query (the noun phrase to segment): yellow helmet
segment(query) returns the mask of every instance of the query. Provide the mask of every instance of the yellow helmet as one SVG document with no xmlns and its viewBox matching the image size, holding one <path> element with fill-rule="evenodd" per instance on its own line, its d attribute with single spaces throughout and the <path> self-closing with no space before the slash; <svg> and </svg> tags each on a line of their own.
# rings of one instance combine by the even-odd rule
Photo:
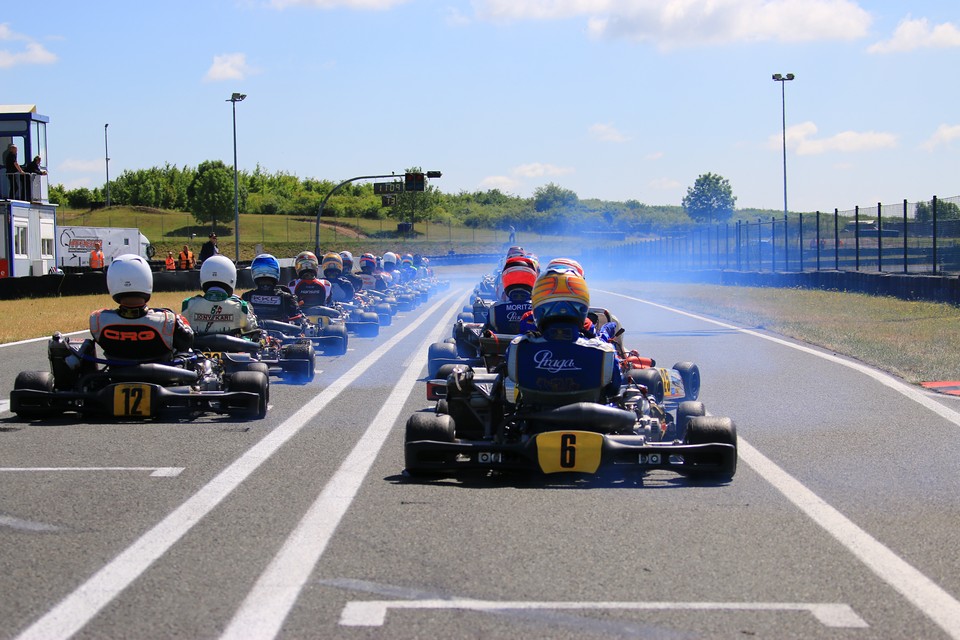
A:
<svg viewBox="0 0 960 640">
<path fill-rule="evenodd" d="M 584 278 L 572 271 L 564 272 L 548 272 L 540 276 L 535 283 L 531 299 L 535 321 L 540 328 L 553 321 L 569 321 L 582 325 L 586 317 L 590 303 L 589 289 Z"/>
</svg>

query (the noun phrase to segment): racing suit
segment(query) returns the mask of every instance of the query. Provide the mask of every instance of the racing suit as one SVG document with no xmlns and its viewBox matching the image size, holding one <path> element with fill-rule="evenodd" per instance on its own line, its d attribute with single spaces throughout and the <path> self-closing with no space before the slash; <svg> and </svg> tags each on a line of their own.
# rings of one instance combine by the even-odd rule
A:
<svg viewBox="0 0 960 640">
<path fill-rule="evenodd" d="M 332 287 L 331 298 L 332 302 L 349 302 L 353 300 L 355 293 L 354 288 L 350 281 L 341 275 L 334 275 L 329 271 L 324 274 L 329 281 Z"/>
<path fill-rule="evenodd" d="M 417 279 L 418 273 L 414 267 L 406 265 L 400 267 L 401 281 L 403 283 L 407 283 L 412 282 Z"/>
<path fill-rule="evenodd" d="M 360 291 L 364 287 L 364 283 L 361 277 L 354 273 L 350 271 L 342 271 L 341 277 L 348 281 L 353 287 L 355 291 Z"/>
<path fill-rule="evenodd" d="M 617 394 L 622 384 L 622 377 L 613 346 L 598 339 L 582 337 L 579 326 L 570 323 L 557 323 L 546 328 L 543 333 L 532 332 L 515 337 L 507 349 L 507 370 L 510 378 L 520 390 L 520 396 L 528 404 L 545 408 L 556 407 L 579 402 L 593 402 L 606 403 L 607 399 Z"/>
<path fill-rule="evenodd" d="M 260 284 L 254 289 L 242 293 L 241 299 L 251 304 L 254 312 L 258 319 L 266 319 L 287 322 L 299 322 L 303 317 L 299 307 L 299 302 L 297 298 L 287 287 L 271 283 Z"/>
<path fill-rule="evenodd" d="M 521 321 L 525 313 L 532 312 L 532 306 L 530 300 L 524 301 L 503 301 L 495 303 L 490 310 L 483 330 L 501 334 L 522 334 Z"/>
<path fill-rule="evenodd" d="M 324 306 L 330 304 L 330 300 L 332 285 L 327 279 L 307 278 L 301 278 L 290 282 L 288 286 L 291 291 L 297 298 L 303 307 Z"/>
<path fill-rule="evenodd" d="M 90 332 L 108 359 L 135 362 L 162 361 L 171 359 L 175 354 L 189 350 L 193 343 L 194 333 L 185 318 L 169 309 L 152 309 L 145 306 L 133 308 L 102 309 L 92 313 L 89 319 Z"/>
<path fill-rule="evenodd" d="M 386 291 L 388 284 L 384 279 L 380 273 L 373 273 L 361 272 L 358 277 L 362 282 L 362 287 L 367 290 Z"/>
<path fill-rule="evenodd" d="M 257 337 L 258 331 L 257 321 L 250 304 L 218 287 L 211 287 L 204 294 L 185 299 L 182 304 L 182 313 L 197 335 L 214 334 L 227 334 L 239 337 Z"/>
</svg>

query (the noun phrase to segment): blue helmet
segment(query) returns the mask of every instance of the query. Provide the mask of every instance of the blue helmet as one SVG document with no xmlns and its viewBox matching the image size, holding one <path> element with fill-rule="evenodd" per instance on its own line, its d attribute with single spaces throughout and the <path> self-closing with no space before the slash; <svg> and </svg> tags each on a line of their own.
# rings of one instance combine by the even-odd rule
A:
<svg viewBox="0 0 960 640">
<path fill-rule="evenodd" d="M 272 254 L 261 254 L 256 256 L 251 264 L 252 277 L 255 283 L 259 278 L 269 278 L 278 283 L 280 279 L 280 267 L 277 259 Z"/>
</svg>

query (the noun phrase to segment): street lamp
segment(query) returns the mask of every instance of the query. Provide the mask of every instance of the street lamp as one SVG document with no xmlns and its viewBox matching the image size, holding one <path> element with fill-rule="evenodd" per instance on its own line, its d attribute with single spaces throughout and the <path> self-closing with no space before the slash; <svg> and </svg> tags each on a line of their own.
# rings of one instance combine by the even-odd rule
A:
<svg viewBox="0 0 960 640">
<path fill-rule="evenodd" d="M 105 151 L 106 179 L 106 206 L 109 207 L 110 205 L 110 192 L 109 169 L 109 157 L 108 150 L 107 129 L 109 125 L 108 123 L 104 125 Z"/>
<path fill-rule="evenodd" d="M 787 183 L 786 160 L 785 114 L 785 82 L 795 80 L 795 74 L 789 73 L 784 76 L 778 73 L 772 75 L 772 79 L 781 83 L 782 101 L 783 145 L 783 172 L 784 194 L 784 213 L 786 217 L 788 212 L 787 205 Z"/>
<path fill-rule="evenodd" d="M 238 180 L 237 157 L 236 115 L 236 103 L 242 101 L 246 98 L 246 94 L 234 92 L 229 100 L 225 100 L 232 103 L 233 121 L 233 140 L 234 162 L 234 197 L 235 247 L 235 260 L 239 263 L 239 219 L 238 196 Z"/>
</svg>

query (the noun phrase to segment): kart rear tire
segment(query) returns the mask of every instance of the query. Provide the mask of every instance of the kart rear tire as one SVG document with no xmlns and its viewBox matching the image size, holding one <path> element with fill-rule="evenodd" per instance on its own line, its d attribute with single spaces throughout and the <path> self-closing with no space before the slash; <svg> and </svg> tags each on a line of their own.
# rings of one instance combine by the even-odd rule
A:
<svg viewBox="0 0 960 640">
<path fill-rule="evenodd" d="M 706 411 L 703 403 L 695 401 L 684 401 L 678 406 L 672 432 L 668 432 L 666 439 L 684 441 L 689 420 L 694 417 L 701 417 L 706 415 Z"/>
<path fill-rule="evenodd" d="M 701 381 L 699 367 L 695 363 L 686 361 L 677 363 L 672 367 L 679 373 L 683 383 L 686 400 L 697 400 L 699 396 Z"/>
<path fill-rule="evenodd" d="M 426 440 L 445 442 L 455 442 L 455 425 L 453 419 L 448 415 L 439 415 L 433 412 L 419 412 L 410 416 L 406 424 L 404 443 Z M 405 445 L 405 470 L 408 475 L 414 477 L 423 477 L 437 474 L 438 470 L 419 466 Z"/>
<path fill-rule="evenodd" d="M 462 312 L 458 314 L 457 319 L 465 322 L 474 322 L 474 316 L 472 310 L 469 312 Z"/>
<path fill-rule="evenodd" d="M 737 437 L 735 424 L 730 418 L 714 416 L 693 416 L 687 423 L 684 440 L 686 444 L 707 444 L 711 443 L 730 444 L 734 446 L 734 454 L 731 459 L 727 460 L 723 469 L 715 472 L 706 472 L 692 471 L 687 473 L 692 477 L 702 479 L 727 481 L 734 477 L 737 466 L 737 457 L 736 453 Z"/>
<path fill-rule="evenodd" d="M 392 322 L 393 313 L 389 305 L 381 303 L 374 307 L 380 326 L 391 326 Z"/>
<path fill-rule="evenodd" d="M 336 355 L 338 356 L 347 354 L 348 336 L 346 326 L 342 324 L 331 324 L 323 328 L 322 335 L 326 337 L 335 336 L 341 339 L 334 341 L 331 345 L 324 347 L 324 355 Z"/>
<path fill-rule="evenodd" d="M 14 390 L 29 390 L 49 392 L 54 392 L 54 377 L 52 373 L 44 371 L 23 371 L 17 374 L 14 385 Z M 28 419 L 42 419 L 59 415 L 61 412 L 48 406 L 36 407 L 22 407 L 11 403 L 11 411 L 21 418 Z"/>
<path fill-rule="evenodd" d="M 380 323 L 377 314 L 371 313 L 360 313 L 360 319 L 357 325 L 357 334 L 361 337 L 377 337 L 379 334 Z"/>
<path fill-rule="evenodd" d="M 457 350 L 456 346 L 445 342 L 434 343 L 429 346 L 428 353 L 428 377 L 432 379 L 437 377 L 437 373 L 441 367 L 447 364 L 449 360 L 454 360 L 458 359 Z"/>
<path fill-rule="evenodd" d="M 269 397 L 269 377 L 259 371 L 241 371 L 234 374 L 230 379 L 229 390 L 236 392 L 251 392 L 257 394 L 259 399 L 257 406 L 251 413 L 251 417 L 261 419 L 266 416 Z"/>
<path fill-rule="evenodd" d="M 647 369 L 633 369 L 628 372 L 628 377 L 636 383 L 645 386 L 650 394 L 658 404 L 663 402 L 665 391 L 663 380 L 658 369 L 653 368 Z"/>
</svg>

